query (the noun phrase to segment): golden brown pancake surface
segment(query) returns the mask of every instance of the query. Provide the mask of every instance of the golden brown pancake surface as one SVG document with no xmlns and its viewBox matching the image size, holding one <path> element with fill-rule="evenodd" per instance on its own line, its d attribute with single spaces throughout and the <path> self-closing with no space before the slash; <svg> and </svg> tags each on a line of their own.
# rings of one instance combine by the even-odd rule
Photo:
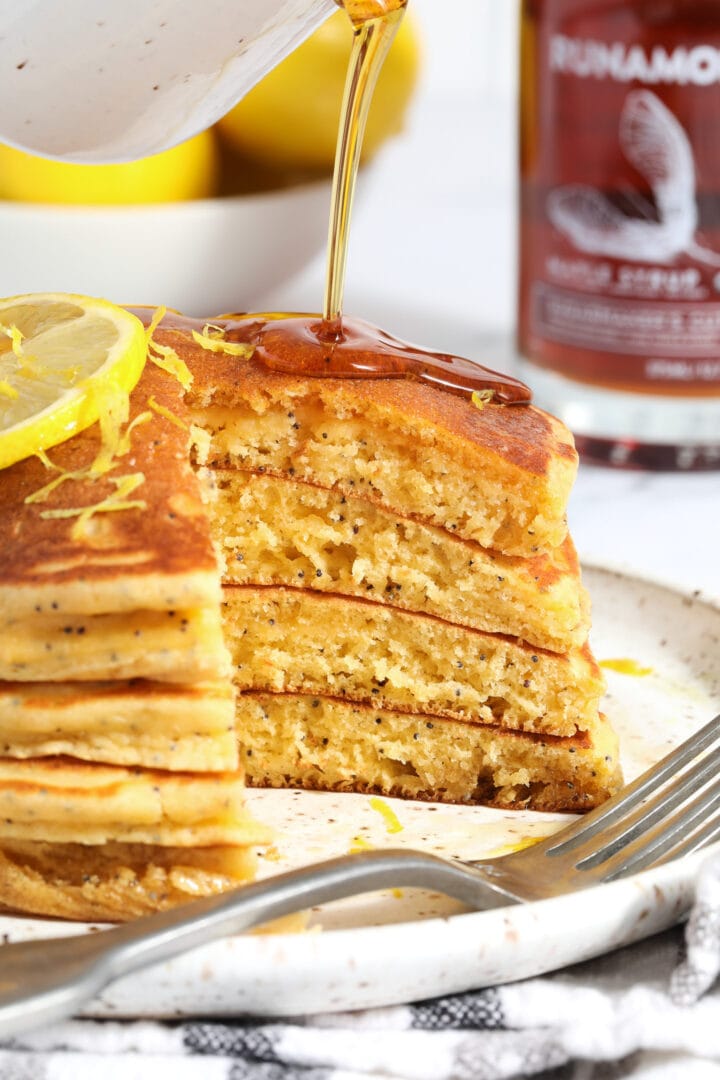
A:
<svg viewBox="0 0 720 1080">
<path fill-rule="evenodd" d="M 37 457 L 28 458 L 2 471 L 0 490 L 0 612 L 14 615 L 58 612 L 91 613 L 148 608 L 188 607 L 218 600 L 216 561 L 198 485 L 188 459 L 189 423 L 179 382 L 149 362 L 131 398 L 131 420 L 146 412 L 150 417 L 132 429 L 129 452 L 118 458 L 110 472 L 93 480 L 67 480 L 40 502 L 25 501 L 59 475 L 59 470 L 48 469 Z M 79 537 L 72 534 L 78 518 L 46 518 L 45 513 L 95 505 L 117 491 L 113 477 L 142 473 L 143 481 L 127 498 L 144 502 L 144 508 L 94 514 Z M 49 460 L 71 473 L 89 468 L 101 446 L 98 424 L 47 452 Z M 150 400 L 172 413 L 183 427 L 153 410 Z"/>
<path fill-rule="evenodd" d="M 566 535 L 565 507 L 578 462 L 571 435 L 563 424 L 532 406 L 475 405 L 471 400 L 413 380 L 308 378 L 269 370 L 252 358 L 235 357 L 201 348 L 183 331 L 171 328 L 157 331 L 159 339 L 175 348 L 195 376 L 187 399 L 196 423 L 210 436 L 199 457 L 207 465 L 262 470 L 274 475 L 287 475 L 372 499 L 385 508 L 435 524 L 507 554 L 530 555 L 559 545 Z M 243 336 L 231 330 L 228 340 Z"/>
</svg>

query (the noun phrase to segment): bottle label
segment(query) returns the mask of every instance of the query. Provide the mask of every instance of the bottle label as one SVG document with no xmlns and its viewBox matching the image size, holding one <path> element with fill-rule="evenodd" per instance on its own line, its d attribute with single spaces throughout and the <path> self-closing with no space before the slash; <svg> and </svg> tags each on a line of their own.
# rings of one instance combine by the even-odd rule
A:
<svg viewBox="0 0 720 1080">
<path fill-rule="evenodd" d="M 534 25 L 532 41 L 524 41 L 526 61 L 531 48 L 535 61 L 524 64 L 522 102 L 520 337 L 523 351 L 535 362 L 575 378 L 631 389 L 688 393 L 720 393 L 720 20 L 697 20 L 697 27 L 679 18 L 644 19 L 629 5 L 584 5 L 589 14 L 564 15 L 561 0 L 547 0 L 544 18 Z"/>
<path fill-rule="evenodd" d="M 668 84 L 707 86 L 720 81 L 720 50 L 709 44 L 700 44 L 690 49 L 681 45 L 671 50 L 659 44 L 648 50 L 641 45 L 629 45 L 623 42 L 607 42 L 590 39 L 579 39 L 556 33 L 550 41 L 550 65 L 552 71 L 584 78 L 608 78 L 625 83 L 637 81 L 645 85 Z"/>
</svg>

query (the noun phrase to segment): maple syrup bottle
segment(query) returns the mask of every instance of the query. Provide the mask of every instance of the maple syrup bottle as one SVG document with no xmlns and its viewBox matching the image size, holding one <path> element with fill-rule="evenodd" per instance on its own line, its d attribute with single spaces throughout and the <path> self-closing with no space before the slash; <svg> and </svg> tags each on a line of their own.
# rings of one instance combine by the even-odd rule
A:
<svg viewBox="0 0 720 1080">
<path fill-rule="evenodd" d="M 720 2 L 716 0 L 522 0 L 521 38 L 519 346 L 524 376 L 539 403 L 559 415 L 573 430 L 585 460 L 654 469 L 720 469 Z"/>
</svg>

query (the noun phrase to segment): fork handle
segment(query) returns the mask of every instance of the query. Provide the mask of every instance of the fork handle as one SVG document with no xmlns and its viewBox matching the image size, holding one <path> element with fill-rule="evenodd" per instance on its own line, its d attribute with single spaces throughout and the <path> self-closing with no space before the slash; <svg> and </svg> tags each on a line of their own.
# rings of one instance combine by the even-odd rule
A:
<svg viewBox="0 0 720 1080">
<path fill-rule="evenodd" d="M 428 888 L 454 897 L 477 909 L 497 907 L 516 899 L 484 878 L 482 867 L 475 868 L 420 852 L 391 849 L 345 856 L 281 874 L 267 880 L 136 920 L 93 935 L 21 942 L 0 948 L 0 1036 L 15 1034 L 44 1022 L 53 1022 L 72 1014 L 113 980 L 152 964 L 158 963 L 217 939 L 315 905 L 382 888 L 400 886 Z"/>
<path fill-rule="evenodd" d="M 476 909 L 492 908 L 516 901 L 514 897 L 484 876 L 482 867 L 473 868 L 458 862 L 411 850 L 386 849 L 342 856 L 277 875 L 268 880 L 247 885 L 233 891 L 197 901 L 117 927 L 104 936 L 113 938 L 118 950 L 112 977 L 116 978 L 140 966 L 160 962 L 196 946 L 317 905 L 363 893 L 398 886 L 425 888 L 446 894 Z"/>
</svg>

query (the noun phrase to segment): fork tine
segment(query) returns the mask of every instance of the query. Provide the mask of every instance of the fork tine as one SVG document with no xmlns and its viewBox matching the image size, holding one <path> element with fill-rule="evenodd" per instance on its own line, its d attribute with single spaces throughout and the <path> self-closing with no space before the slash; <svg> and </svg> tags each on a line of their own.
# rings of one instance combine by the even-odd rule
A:
<svg viewBox="0 0 720 1080">
<path fill-rule="evenodd" d="M 668 780 L 693 761 L 700 754 L 707 751 L 720 752 L 720 713 L 675 750 L 645 772 L 621 792 L 562 831 L 559 838 L 551 838 L 544 849 L 546 855 L 563 855 L 593 839 L 602 831 L 624 818 L 650 794 L 657 790 Z"/>
<path fill-rule="evenodd" d="M 716 776 L 720 767 L 720 747 L 686 768 L 671 783 L 667 784 L 608 828 L 593 838 L 573 845 L 572 849 L 578 856 L 577 867 L 585 869 L 606 863 L 619 852 L 628 848 L 632 843 L 645 837 L 657 825 L 668 825 L 668 816 L 685 804 Z"/>
<path fill-rule="evenodd" d="M 669 819 L 658 824 L 609 857 L 602 865 L 602 880 L 611 880 L 618 876 L 637 872 L 670 856 L 677 857 L 678 849 L 687 847 L 697 829 L 705 823 L 705 831 L 711 833 L 713 827 L 720 828 L 720 777 L 708 785 L 702 793 L 686 805 Z M 598 865 L 598 860 L 587 859 L 579 864 L 578 869 L 583 869 L 586 864 Z"/>
<path fill-rule="evenodd" d="M 672 848 L 656 861 L 658 866 L 675 858 L 681 858 L 694 853 L 720 839 L 720 816 L 706 823 L 704 827 L 687 838 L 676 847 Z"/>
</svg>

